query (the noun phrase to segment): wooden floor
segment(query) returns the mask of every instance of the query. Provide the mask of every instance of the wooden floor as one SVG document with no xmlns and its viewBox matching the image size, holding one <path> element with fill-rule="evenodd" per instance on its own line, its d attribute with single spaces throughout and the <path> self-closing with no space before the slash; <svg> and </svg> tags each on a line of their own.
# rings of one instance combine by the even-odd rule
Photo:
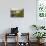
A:
<svg viewBox="0 0 46 46">
<path fill-rule="evenodd" d="M 37 46 L 37 43 L 32 43 L 34 42 L 30 43 L 30 46 Z M 9 45 L 6 46 L 15 46 L 15 43 L 11 43 L 13 42 L 7 44 Z M 3 42 L 1 43 L 0 41 L 0 46 L 5 46 Z M 40 45 L 42 46 L 46 46 L 46 43 L 42 44 L 44 45 Z M 22 45 L 21 44 L 21 46 L 22 46 Z M 25 45 L 24 44 L 24 46 L 25 46 Z"/>
</svg>

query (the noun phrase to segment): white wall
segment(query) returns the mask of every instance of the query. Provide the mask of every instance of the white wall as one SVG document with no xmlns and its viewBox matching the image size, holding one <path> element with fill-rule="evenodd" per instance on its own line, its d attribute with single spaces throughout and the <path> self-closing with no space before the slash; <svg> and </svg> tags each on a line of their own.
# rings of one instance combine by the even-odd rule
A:
<svg viewBox="0 0 46 46">
<path fill-rule="evenodd" d="M 19 27 L 19 31 L 22 32 L 30 32 L 30 35 L 32 35 L 32 31 L 33 32 L 31 28 L 30 27 L 32 24 L 36 24 L 36 0 L 0 0 L 0 34 L 5 33 L 3 32 L 7 31 L 7 33 L 9 28 L 18 26 Z M 18 18 L 14 17 L 16 18 L 11 18 L 10 15 L 10 9 L 13 8 L 19 8 L 17 9 L 21 8 L 24 8 L 24 17 L 22 18 Z"/>
</svg>

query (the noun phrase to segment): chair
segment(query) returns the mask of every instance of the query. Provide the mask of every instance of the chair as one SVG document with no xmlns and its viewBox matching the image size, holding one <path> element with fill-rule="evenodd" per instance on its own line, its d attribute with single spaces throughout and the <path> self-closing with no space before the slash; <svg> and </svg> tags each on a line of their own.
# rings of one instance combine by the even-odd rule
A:
<svg viewBox="0 0 46 46">
<path fill-rule="evenodd" d="M 8 45 L 7 38 L 14 37 L 12 36 L 17 36 L 16 39 L 17 37 L 17 39 L 14 40 L 17 40 L 16 45 L 17 46 L 18 46 L 18 34 L 18 27 L 14 28 L 11 28 L 11 33 L 5 33 L 5 46 L 7 46 Z"/>
<path fill-rule="evenodd" d="M 16 44 L 17 42 L 16 46 L 18 46 L 18 34 L 17 35 L 15 34 L 11 35 L 13 34 L 10 34 L 6 33 L 5 36 L 5 46 L 7 46 L 8 42 L 7 43 L 7 38 L 10 38 L 10 36 L 17 36 L 17 39 L 15 37 L 15 41 L 16 39 L 17 41 Z"/>
<path fill-rule="evenodd" d="M 19 46 L 30 46 L 30 42 L 29 42 L 29 33 L 21 33 L 22 40 L 24 40 L 24 41 L 22 41 L 19 43 Z M 25 39 L 25 40 L 24 39 Z"/>
</svg>

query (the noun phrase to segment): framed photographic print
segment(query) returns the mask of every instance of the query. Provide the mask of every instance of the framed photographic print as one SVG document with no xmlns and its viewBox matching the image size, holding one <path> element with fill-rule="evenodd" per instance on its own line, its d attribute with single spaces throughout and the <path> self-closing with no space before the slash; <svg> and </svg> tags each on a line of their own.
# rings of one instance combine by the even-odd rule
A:
<svg viewBox="0 0 46 46">
<path fill-rule="evenodd" d="M 11 15 L 11 17 L 24 17 L 24 9 L 20 9 L 18 10 L 12 10 L 10 11 Z"/>
</svg>

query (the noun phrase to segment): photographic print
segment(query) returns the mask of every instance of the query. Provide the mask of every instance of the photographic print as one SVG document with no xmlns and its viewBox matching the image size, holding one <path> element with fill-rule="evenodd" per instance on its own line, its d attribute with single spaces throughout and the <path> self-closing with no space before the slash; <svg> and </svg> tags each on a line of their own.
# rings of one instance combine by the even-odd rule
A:
<svg viewBox="0 0 46 46">
<path fill-rule="evenodd" d="M 20 9 L 18 10 L 13 10 L 9 11 L 11 12 L 11 17 L 24 17 L 24 9 Z"/>
</svg>

